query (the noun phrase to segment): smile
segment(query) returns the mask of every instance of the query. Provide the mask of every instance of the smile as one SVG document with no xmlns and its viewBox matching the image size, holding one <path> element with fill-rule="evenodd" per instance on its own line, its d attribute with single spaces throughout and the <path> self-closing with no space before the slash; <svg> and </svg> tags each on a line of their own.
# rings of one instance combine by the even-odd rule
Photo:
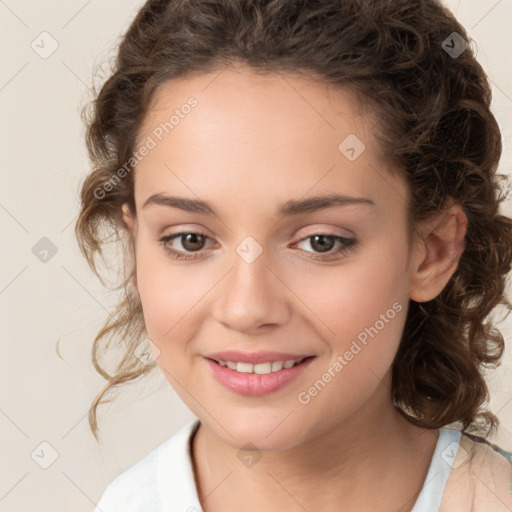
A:
<svg viewBox="0 0 512 512">
<path fill-rule="evenodd" d="M 288 369 L 302 362 L 305 358 L 298 360 L 291 360 L 281 361 L 265 362 L 254 364 L 243 362 L 224 361 L 220 360 L 216 362 L 222 366 L 241 373 L 269 374 L 283 370 L 283 368 Z"/>
<path fill-rule="evenodd" d="M 309 356 L 298 360 L 284 360 L 252 364 L 248 362 L 216 360 L 204 358 L 214 379 L 224 387 L 237 394 L 251 397 L 266 395 L 277 391 L 285 387 L 305 372 L 316 356 Z"/>
</svg>

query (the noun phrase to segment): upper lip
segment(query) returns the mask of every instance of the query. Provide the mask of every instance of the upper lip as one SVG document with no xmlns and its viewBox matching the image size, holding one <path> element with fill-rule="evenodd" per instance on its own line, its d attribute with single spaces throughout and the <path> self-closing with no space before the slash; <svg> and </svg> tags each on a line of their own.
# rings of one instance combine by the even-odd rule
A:
<svg viewBox="0 0 512 512">
<path fill-rule="evenodd" d="M 218 361 L 222 361 L 241 362 L 255 364 L 269 362 L 293 360 L 298 361 L 311 356 L 311 354 L 294 354 L 279 352 L 262 351 L 260 352 L 246 352 L 231 350 L 219 352 L 210 354 L 204 357 Z"/>
</svg>

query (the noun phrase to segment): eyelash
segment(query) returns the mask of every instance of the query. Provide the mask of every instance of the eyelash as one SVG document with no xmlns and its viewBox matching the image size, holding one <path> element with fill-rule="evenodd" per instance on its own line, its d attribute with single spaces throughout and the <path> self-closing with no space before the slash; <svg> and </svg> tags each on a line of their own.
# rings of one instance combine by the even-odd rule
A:
<svg viewBox="0 0 512 512">
<path fill-rule="evenodd" d="M 326 261 L 333 256 L 343 255 L 347 254 L 356 243 L 356 239 L 344 237 L 329 233 L 316 233 L 300 239 L 297 243 L 299 243 L 314 237 L 315 236 L 321 236 L 331 238 L 336 242 L 343 244 L 336 250 L 329 251 L 325 253 L 311 253 L 318 255 L 325 254 L 330 257 L 313 257 L 314 260 Z M 181 251 L 170 248 L 167 243 L 176 238 L 186 235 L 191 234 L 203 236 L 209 238 L 204 234 L 196 232 L 182 232 L 162 237 L 157 240 L 163 245 L 165 250 L 173 259 L 190 260 L 195 260 L 202 256 L 199 254 L 204 250 L 200 250 L 192 252 Z M 310 251 L 304 251 L 310 253 Z"/>
</svg>

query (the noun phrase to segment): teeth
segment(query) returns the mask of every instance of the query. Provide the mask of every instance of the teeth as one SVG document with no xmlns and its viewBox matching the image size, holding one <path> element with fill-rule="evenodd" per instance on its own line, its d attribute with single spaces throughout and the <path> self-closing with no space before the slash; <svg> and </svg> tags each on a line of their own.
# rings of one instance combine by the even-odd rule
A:
<svg viewBox="0 0 512 512">
<path fill-rule="evenodd" d="M 219 360 L 218 363 L 222 366 L 243 373 L 268 374 L 292 367 L 300 361 L 294 360 L 279 361 L 271 362 L 267 362 L 255 364 L 241 362 L 223 361 Z"/>
<path fill-rule="evenodd" d="M 254 373 L 259 374 L 268 374 L 272 372 L 272 365 L 269 361 L 269 363 L 263 363 L 255 364 L 253 370 Z"/>
<path fill-rule="evenodd" d="M 246 373 L 252 373 L 253 371 L 254 365 L 253 365 L 249 363 L 238 362 L 237 364 L 236 362 L 236 371 Z"/>
<path fill-rule="evenodd" d="M 282 370 L 284 366 L 284 362 L 282 361 L 276 361 L 272 363 L 272 366 L 271 371 L 273 372 Z"/>
</svg>

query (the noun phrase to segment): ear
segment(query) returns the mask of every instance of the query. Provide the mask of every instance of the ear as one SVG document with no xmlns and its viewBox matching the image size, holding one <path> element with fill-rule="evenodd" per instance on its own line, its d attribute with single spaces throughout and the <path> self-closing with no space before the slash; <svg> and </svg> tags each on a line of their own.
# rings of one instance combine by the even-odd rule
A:
<svg viewBox="0 0 512 512">
<path fill-rule="evenodd" d="M 420 238 L 415 244 L 411 260 L 409 297 L 416 302 L 426 302 L 436 297 L 443 289 L 456 270 L 460 259 L 464 251 L 468 220 L 461 206 L 457 204 L 453 204 L 434 219 L 423 225 L 420 229 L 421 233 Z"/>
<path fill-rule="evenodd" d="M 135 222 L 135 217 L 130 208 L 128 204 L 129 203 L 124 203 L 121 208 L 122 208 L 122 219 L 128 231 L 132 234 L 134 234 Z"/>
<path fill-rule="evenodd" d="M 122 210 L 122 220 L 128 233 L 128 254 L 125 254 L 125 265 L 130 267 L 129 272 L 133 273 L 131 282 L 134 289 L 138 292 L 136 266 L 136 255 L 135 244 L 137 224 L 135 214 L 132 213 L 128 203 L 124 203 L 121 208 Z"/>
</svg>

